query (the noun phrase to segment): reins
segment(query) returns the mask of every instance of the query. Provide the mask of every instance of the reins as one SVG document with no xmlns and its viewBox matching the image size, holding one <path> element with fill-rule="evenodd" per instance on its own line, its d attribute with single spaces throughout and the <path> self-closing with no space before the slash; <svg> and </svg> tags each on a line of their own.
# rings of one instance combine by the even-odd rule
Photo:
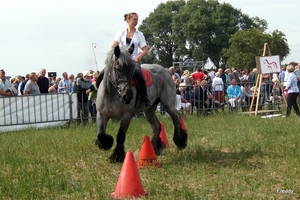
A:
<svg viewBox="0 0 300 200">
<path fill-rule="evenodd" d="M 128 80 L 129 81 L 120 78 L 120 75 L 114 67 L 113 66 L 114 73 L 117 75 L 115 79 L 116 79 L 115 82 L 107 72 L 106 75 L 109 79 L 112 84 L 117 92 L 118 92 L 120 98 L 122 94 L 122 93 L 126 86 L 130 84 L 131 80 L 132 79 Z M 118 85 L 123 82 L 125 82 L 125 84 L 123 88 L 122 88 Z M 134 73 L 135 69 L 131 71 L 130 77 L 132 78 Z M 116 61 L 118 58 L 115 59 L 115 60 Z"/>
</svg>

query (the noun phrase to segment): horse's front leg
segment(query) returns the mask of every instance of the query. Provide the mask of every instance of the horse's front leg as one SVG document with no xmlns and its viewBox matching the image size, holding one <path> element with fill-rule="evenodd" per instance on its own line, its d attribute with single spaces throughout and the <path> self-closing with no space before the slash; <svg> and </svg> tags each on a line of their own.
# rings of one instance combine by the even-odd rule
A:
<svg viewBox="0 0 300 200">
<path fill-rule="evenodd" d="M 117 143 L 113 153 L 110 157 L 111 162 L 118 162 L 122 163 L 124 161 L 125 157 L 125 153 L 124 144 L 126 137 L 126 133 L 128 129 L 130 122 L 132 118 L 132 114 L 130 113 L 125 113 L 121 119 L 120 124 L 120 126 L 116 137 L 116 141 Z"/>
<path fill-rule="evenodd" d="M 103 115 L 98 112 L 97 115 L 98 133 L 97 139 L 95 140 L 95 144 L 101 149 L 107 150 L 111 149 L 114 140 L 112 136 L 106 133 L 106 126 L 109 119 L 104 115 Z"/>
</svg>

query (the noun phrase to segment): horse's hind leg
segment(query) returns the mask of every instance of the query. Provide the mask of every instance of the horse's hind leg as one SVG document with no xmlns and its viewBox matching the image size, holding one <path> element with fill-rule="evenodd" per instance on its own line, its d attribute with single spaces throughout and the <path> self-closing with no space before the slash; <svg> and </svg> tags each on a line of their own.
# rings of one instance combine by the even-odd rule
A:
<svg viewBox="0 0 300 200">
<path fill-rule="evenodd" d="M 132 118 L 132 114 L 131 113 L 129 114 L 124 114 L 120 122 L 120 126 L 116 137 L 116 141 L 117 143 L 112 155 L 110 157 L 111 162 L 118 162 L 122 163 L 124 161 L 125 157 L 125 153 L 124 144 L 126 137 L 126 133 L 128 129 L 130 122 Z"/>
<path fill-rule="evenodd" d="M 152 131 L 152 140 L 151 138 L 152 145 L 156 154 L 156 155 L 160 155 L 161 151 L 164 149 L 164 145 L 162 142 L 161 138 L 159 137 L 160 131 L 160 124 L 156 116 L 155 112 L 157 105 L 153 104 L 155 105 L 153 105 L 145 111 L 144 111 L 146 119 L 150 123 Z"/>
</svg>

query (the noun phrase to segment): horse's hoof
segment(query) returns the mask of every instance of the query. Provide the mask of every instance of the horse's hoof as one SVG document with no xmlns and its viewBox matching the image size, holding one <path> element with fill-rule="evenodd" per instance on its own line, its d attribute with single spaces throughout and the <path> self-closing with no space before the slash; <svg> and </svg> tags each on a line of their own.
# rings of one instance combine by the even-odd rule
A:
<svg viewBox="0 0 300 200">
<path fill-rule="evenodd" d="M 123 163 L 125 158 L 126 157 L 121 158 L 123 157 L 116 157 L 112 155 L 112 157 L 111 155 L 109 159 L 111 163 Z"/>
<path fill-rule="evenodd" d="M 178 148 L 178 149 L 182 149 L 186 148 L 187 144 L 187 135 L 186 131 L 183 131 L 182 129 L 181 134 L 180 136 L 176 135 L 174 135 L 173 140 L 174 144 L 175 143 Z"/>
<path fill-rule="evenodd" d="M 178 148 L 179 149 L 183 149 L 187 146 L 187 142 L 185 142 L 178 140 L 174 138 L 173 139 L 174 142 Z"/>
<path fill-rule="evenodd" d="M 123 155 L 116 155 L 115 153 L 113 154 L 109 157 L 110 162 L 113 163 L 123 163 L 125 158 L 125 154 Z"/>
<path fill-rule="evenodd" d="M 164 143 L 160 140 L 155 143 L 152 142 L 152 145 L 154 149 L 156 155 L 161 155 L 161 153 L 165 147 Z"/>
<path fill-rule="evenodd" d="M 95 144 L 100 148 L 106 150 L 112 149 L 111 148 L 113 144 L 114 140 L 114 138 L 110 135 L 106 134 L 105 136 L 99 135 L 98 134 L 98 139 L 95 140 Z"/>
</svg>

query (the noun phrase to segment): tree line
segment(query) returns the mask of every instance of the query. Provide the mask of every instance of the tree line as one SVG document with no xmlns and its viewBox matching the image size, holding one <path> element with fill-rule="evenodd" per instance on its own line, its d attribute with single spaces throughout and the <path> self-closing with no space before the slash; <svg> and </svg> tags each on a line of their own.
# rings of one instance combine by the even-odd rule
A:
<svg viewBox="0 0 300 200">
<path fill-rule="evenodd" d="M 190 60 L 201 61 L 207 62 L 209 60 L 218 68 L 236 67 L 238 69 L 252 68 L 256 66 L 255 56 L 261 56 L 265 45 L 266 41 L 272 51 L 272 55 L 279 55 L 282 61 L 290 52 L 285 33 L 278 30 L 268 33 L 267 32 L 268 25 L 267 21 L 256 16 L 252 17 L 235 8 L 230 3 L 220 3 L 216 0 L 179 0 L 174 0 L 161 3 L 142 22 L 139 28 L 144 34 L 147 40 L 149 51 L 148 55 L 144 58 L 143 62 L 150 63 L 157 63 L 165 67 L 173 66 L 173 62 L 182 62 Z"/>
</svg>

